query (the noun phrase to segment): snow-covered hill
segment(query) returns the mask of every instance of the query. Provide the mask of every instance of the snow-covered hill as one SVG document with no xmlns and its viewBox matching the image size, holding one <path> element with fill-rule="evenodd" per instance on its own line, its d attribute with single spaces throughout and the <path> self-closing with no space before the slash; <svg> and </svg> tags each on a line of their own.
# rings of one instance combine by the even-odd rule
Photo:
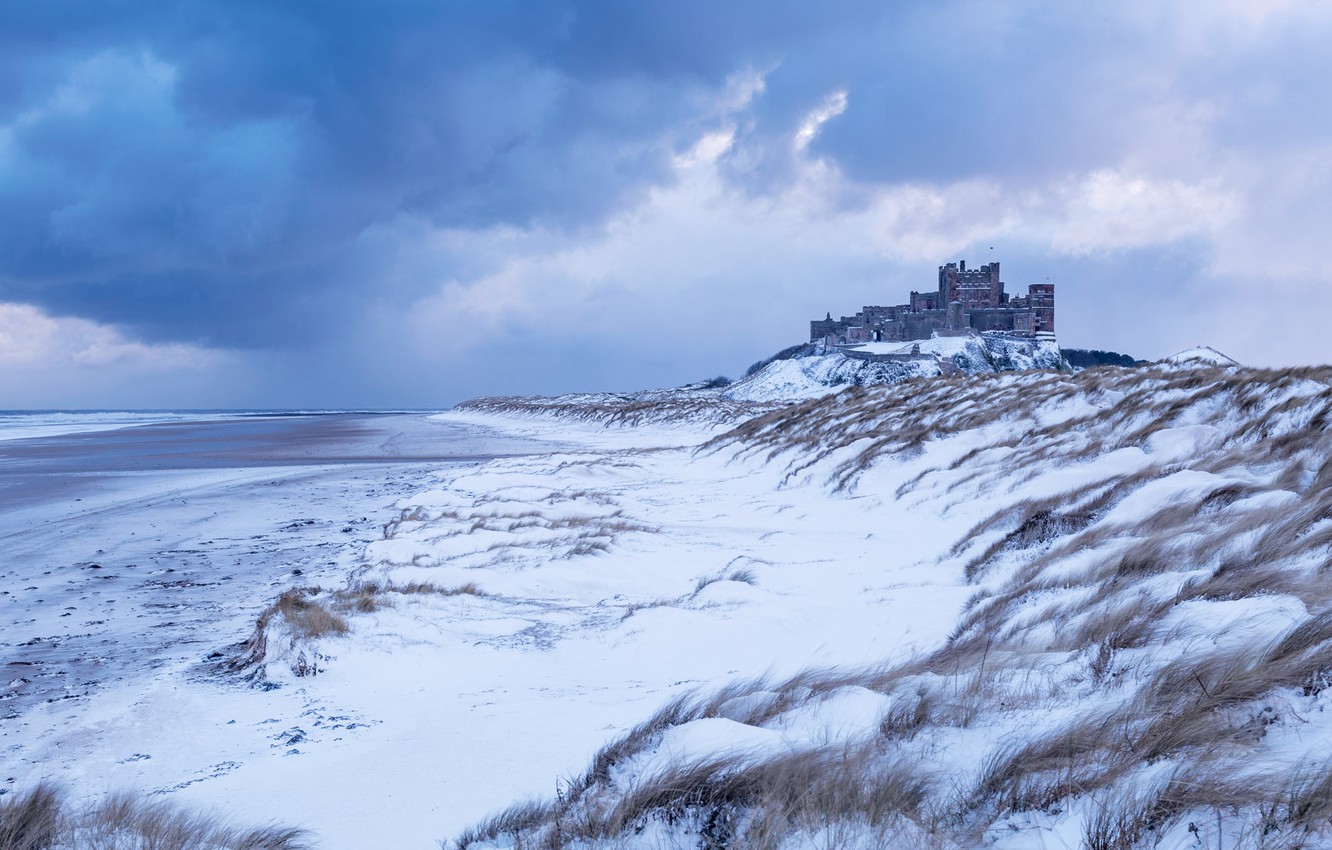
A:
<svg viewBox="0 0 1332 850">
<path fill-rule="evenodd" d="M 851 350 L 871 355 L 906 355 L 917 351 L 921 359 L 894 361 L 857 359 L 837 352 L 774 361 L 755 374 L 738 381 L 720 392 L 730 401 L 785 402 L 820 397 L 849 387 L 894 384 L 911 379 L 960 374 L 976 375 L 1005 371 L 1067 368 L 1056 342 L 1023 340 L 997 335 L 935 338 L 914 343 L 870 343 Z"/>
<path fill-rule="evenodd" d="M 473 413 L 512 415 L 524 414 L 609 425 L 679 424 L 728 427 L 741 420 L 794 402 L 821 397 L 853 387 L 895 384 L 915 378 L 1039 369 L 1068 369 L 1054 340 L 1025 340 L 994 334 L 978 336 L 937 338 L 913 343 L 872 343 L 852 350 L 852 357 L 837 351 L 817 354 L 815 348 L 789 359 L 774 360 L 755 373 L 724 387 L 700 385 L 622 394 L 612 393 L 579 394 L 554 397 L 506 397 L 477 399 L 460 404 L 457 409 Z M 872 360 L 855 357 L 856 352 L 872 355 L 898 355 L 900 360 Z M 916 359 L 905 358 L 914 350 L 919 353 Z"/>
<path fill-rule="evenodd" d="M 1165 358 L 1165 362 L 1183 365 L 1197 366 L 1202 365 L 1225 366 L 1236 366 L 1240 365 L 1237 361 L 1209 346 L 1204 345 L 1195 347 Z"/>
</svg>

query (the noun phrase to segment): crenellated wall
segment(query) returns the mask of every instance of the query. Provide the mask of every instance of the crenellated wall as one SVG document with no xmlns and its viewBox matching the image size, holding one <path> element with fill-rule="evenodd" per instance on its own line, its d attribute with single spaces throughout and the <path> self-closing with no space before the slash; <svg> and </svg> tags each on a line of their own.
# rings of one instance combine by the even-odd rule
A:
<svg viewBox="0 0 1332 850">
<path fill-rule="evenodd" d="M 811 321 L 810 341 L 827 340 L 840 344 L 869 341 L 906 341 L 929 338 L 934 335 L 954 335 L 995 331 L 1021 337 L 1033 337 L 1039 334 L 1053 334 L 1055 327 L 1054 285 L 1046 283 L 1029 285 L 1027 296 L 1010 296 L 1005 292 L 998 262 L 987 263 L 976 269 L 967 269 L 965 260 L 939 266 L 938 285 L 935 291 L 910 291 L 908 303 L 894 306 L 866 306 L 854 316 L 843 316 L 834 321 L 829 313 L 825 319 Z"/>
</svg>

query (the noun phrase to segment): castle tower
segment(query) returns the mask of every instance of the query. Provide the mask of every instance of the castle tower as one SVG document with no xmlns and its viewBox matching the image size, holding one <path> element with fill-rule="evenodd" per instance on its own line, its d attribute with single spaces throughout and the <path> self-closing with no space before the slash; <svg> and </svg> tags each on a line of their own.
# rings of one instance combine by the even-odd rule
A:
<svg viewBox="0 0 1332 850">
<path fill-rule="evenodd" d="M 1055 330 L 1054 285 L 1047 283 L 1029 285 L 1026 295 L 1006 294 L 998 262 L 989 262 L 977 268 L 968 268 L 965 259 L 938 266 L 937 290 L 911 291 L 908 303 L 892 305 L 866 305 L 855 315 L 833 320 L 831 314 L 810 323 L 811 341 L 831 339 L 841 344 L 863 341 L 905 341 L 927 339 L 933 334 L 950 335 L 994 333 L 1023 338 L 1053 339 Z"/>
<path fill-rule="evenodd" d="M 1033 314 L 1033 332 L 1038 333 L 1055 333 L 1055 317 L 1054 284 L 1033 284 L 1028 286 L 1029 292 L 1028 301 Z"/>
<path fill-rule="evenodd" d="M 1004 299 L 1003 284 L 1000 278 L 1000 265 L 997 261 L 983 265 L 978 269 L 967 271 L 965 260 L 949 264 L 939 267 L 938 290 L 940 307 L 959 301 L 966 309 L 990 309 L 1002 306 Z"/>
<path fill-rule="evenodd" d="M 1004 300 L 1003 284 L 1000 278 L 1000 262 L 994 261 L 982 267 L 982 271 L 988 269 L 988 279 L 990 294 L 990 303 L 987 305 L 992 308 L 996 308 L 1001 306 Z"/>
<path fill-rule="evenodd" d="M 938 286 L 938 299 L 936 303 L 940 305 L 946 305 L 960 299 L 959 271 L 956 263 L 949 263 L 939 267 Z M 963 269 L 966 264 L 963 260 Z"/>
</svg>

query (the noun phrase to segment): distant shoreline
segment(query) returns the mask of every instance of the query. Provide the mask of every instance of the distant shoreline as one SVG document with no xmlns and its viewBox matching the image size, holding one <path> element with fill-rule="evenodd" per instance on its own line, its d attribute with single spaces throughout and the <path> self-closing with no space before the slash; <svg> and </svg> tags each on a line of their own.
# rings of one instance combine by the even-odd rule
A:
<svg viewBox="0 0 1332 850">
<path fill-rule="evenodd" d="M 198 409 L 182 408 L 178 409 L 39 409 L 0 410 L 0 443 L 12 440 L 97 432 L 156 424 L 227 421 L 234 420 L 296 418 L 343 415 L 385 416 L 406 415 L 432 415 L 445 411 L 432 409 L 418 410 L 396 409 L 304 409 L 298 408 L 268 409 L 234 408 Z"/>
</svg>

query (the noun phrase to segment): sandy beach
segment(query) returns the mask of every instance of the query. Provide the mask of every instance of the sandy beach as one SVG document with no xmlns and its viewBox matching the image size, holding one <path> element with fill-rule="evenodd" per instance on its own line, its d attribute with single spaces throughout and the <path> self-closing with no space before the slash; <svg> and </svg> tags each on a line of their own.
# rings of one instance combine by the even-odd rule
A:
<svg viewBox="0 0 1332 850">
<path fill-rule="evenodd" d="M 77 702 L 111 682 L 128 682 L 163 668 L 191 666 L 246 635 L 258 610 L 289 585 L 339 583 L 365 544 L 379 537 L 393 501 L 414 491 L 439 468 L 549 447 L 534 439 L 504 438 L 480 428 L 434 422 L 425 415 L 333 414 L 175 423 L 0 442 L 0 667 L 2 671 L 0 747 L 29 734 L 22 716 L 32 705 Z"/>
</svg>

